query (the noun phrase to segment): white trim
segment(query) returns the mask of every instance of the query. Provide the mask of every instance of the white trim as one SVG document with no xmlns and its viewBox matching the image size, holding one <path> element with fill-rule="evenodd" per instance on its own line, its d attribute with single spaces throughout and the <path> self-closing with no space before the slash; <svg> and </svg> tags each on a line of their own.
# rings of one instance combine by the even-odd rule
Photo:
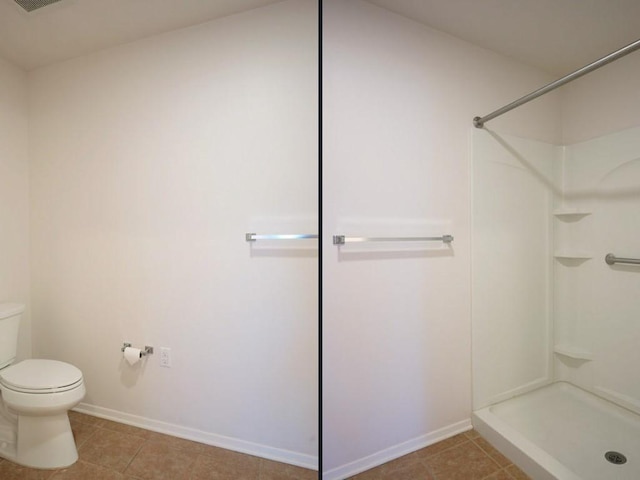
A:
<svg viewBox="0 0 640 480">
<path fill-rule="evenodd" d="M 157 432 L 222 448 L 263 458 L 314 470 L 318 470 L 318 457 L 314 456 L 242 440 L 237 438 L 229 437 L 147 418 L 85 403 L 81 403 L 73 410 L 78 412 Z"/>
<path fill-rule="evenodd" d="M 432 432 L 385 449 L 363 458 L 323 473 L 322 480 L 342 480 L 395 459 L 413 452 L 458 434 L 472 429 L 471 419 L 465 419 L 465 420 L 455 423 Z"/>
</svg>

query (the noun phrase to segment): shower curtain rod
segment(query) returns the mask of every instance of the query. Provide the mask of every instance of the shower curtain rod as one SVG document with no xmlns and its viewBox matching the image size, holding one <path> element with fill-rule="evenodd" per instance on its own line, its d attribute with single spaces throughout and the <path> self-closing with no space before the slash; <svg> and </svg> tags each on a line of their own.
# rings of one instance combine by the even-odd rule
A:
<svg viewBox="0 0 640 480">
<path fill-rule="evenodd" d="M 544 86 L 485 116 L 481 117 L 474 117 L 473 124 L 476 128 L 483 128 L 484 123 L 511 110 L 553 90 L 563 85 L 622 57 L 640 48 L 640 39 L 595 61 L 559 79 Z"/>
</svg>

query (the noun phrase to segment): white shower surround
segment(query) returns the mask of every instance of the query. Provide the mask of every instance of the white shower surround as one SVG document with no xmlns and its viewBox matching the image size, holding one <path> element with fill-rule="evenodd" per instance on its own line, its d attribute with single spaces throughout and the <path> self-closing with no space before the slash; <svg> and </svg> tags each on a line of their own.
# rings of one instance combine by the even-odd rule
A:
<svg viewBox="0 0 640 480">
<path fill-rule="evenodd" d="M 618 425 L 597 432 L 612 445 L 628 431 L 637 434 L 640 423 L 640 387 L 632 375 L 639 359 L 635 347 L 640 339 L 640 329 L 633 321 L 640 312 L 634 301 L 640 288 L 640 272 L 637 267 L 604 264 L 605 253 L 626 257 L 640 257 L 634 240 L 639 232 L 635 220 L 640 201 L 640 129 L 635 128 L 564 147 L 483 131 L 474 131 L 473 353 L 474 377 L 474 425 L 534 478 L 601 478 L 605 451 L 593 456 L 589 446 L 593 444 L 578 421 L 573 426 L 566 415 L 558 415 L 555 422 L 567 435 L 573 433 L 573 448 L 560 448 L 550 440 L 554 433 L 540 434 L 531 405 L 545 397 L 546 385 L 565 381 L 581 389 L 555 388 L 555 400 L 537 405 L 553 416 L 554 405 L 563 404 L 584 412 L 584 423 L 593 423 L 604 414 L 610 419 L 597 425 Z M 615 478 L 637 478 L 632 459 L 624 466 L 616 465 Z M 502 414 L 506 408 L 519 410 L 523 421 L 509 425 Z M 629 443 L 618 447 L 627 456 L 638 449 Z M 575 477 L 577 465 L 587 465 L 594 463 Z M 509 249 L 530 254 L 509 256 Z M 522 298 L 512 293 L 524 289 L 528 292 Z M 513 291 L 505 296 L 503 286 L 508 285 Z M 546 218 L 539 215 L 540 207 L 547 210 Z M 509 175 L 516 181 L 504 182 L 504 175 Z M 620 406 L 628 420 L 621 421 Z M 528 228 L 519 228 L 523 218 Z M 553 269 L 539 267 L 552 264 Z M 494 195 L 500 187 L 500 198 Z"/>
</svg>

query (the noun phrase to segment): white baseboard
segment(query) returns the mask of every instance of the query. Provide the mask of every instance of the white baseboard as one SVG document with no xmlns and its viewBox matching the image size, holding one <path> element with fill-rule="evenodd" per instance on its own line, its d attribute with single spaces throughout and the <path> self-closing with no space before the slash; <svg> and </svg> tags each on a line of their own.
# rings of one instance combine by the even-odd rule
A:
<svg viewBox="0 0 640 480">
<path fill-rule="evenodd" d="M 78 412 L 138 427 L 156 432 L 162 433 L 234 451 L 314 470 L 318 470 L 318 457 L 246 441 L 239 439 L 211 433 L 147 418 L 85 403 L 81 403 L 73 410 Z"/>
<path fill-rule="evenodd" d="M 342 480 L 395 459 L 423 448 L 460 433 L 470 430 L 472 426 L 470 418 L 435 431 L 393 446 L 363 458 L 323 473 L 322 480 Z"/>
</svg>

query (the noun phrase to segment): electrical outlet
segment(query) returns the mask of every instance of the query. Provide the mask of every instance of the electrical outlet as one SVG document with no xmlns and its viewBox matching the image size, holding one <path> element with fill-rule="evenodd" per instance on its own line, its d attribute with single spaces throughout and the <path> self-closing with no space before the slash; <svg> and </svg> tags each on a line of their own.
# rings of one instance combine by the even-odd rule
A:
<svg viewBox="0 0 640 480">
<path fill-rule="evenodd" d="M 171 368 L 171 349 L 166 347 L 161 347 L 160 350 L 160 366 L 169 368 L 170 366 Z"/>
</svg>

